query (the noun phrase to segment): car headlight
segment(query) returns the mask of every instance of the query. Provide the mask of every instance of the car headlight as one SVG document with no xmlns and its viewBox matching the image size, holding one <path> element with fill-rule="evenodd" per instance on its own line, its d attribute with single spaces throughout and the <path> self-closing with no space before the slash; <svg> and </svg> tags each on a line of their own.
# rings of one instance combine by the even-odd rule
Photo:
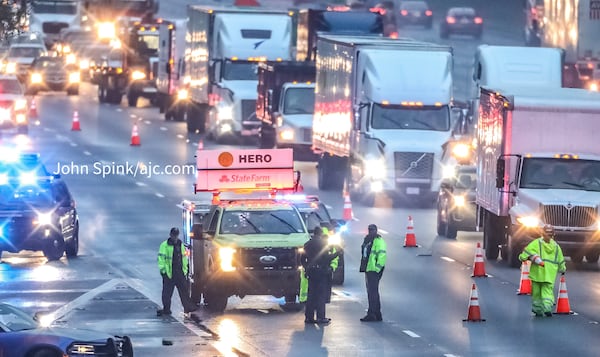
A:
<svg viewBox="0 0 600 357">
<path fill-rule="evenodd" d="M 518 222 L 525 227 L 529 228 L 533 228 L 538 227 L 540 222 L 538 217 L 534 216 L 524 216 L 522 217 L 517 218 Z"/>
<path fill-rule="evenodd" d="M 365 172 L 364 174 L 371 177 L 375 179 L 383 179 L 386 175 L 386 167 L 384 159 L 367 159 L 364 166 Z"/>
<path fill-rule="evenodd" d="M 328 244 L 331 245 L 335 245 L 340 246 L 342 243 L 341 235 L 339 233 L 335 233 L 335 234 L 329 236 L 328 239 Z"/>
<path fill-rule="evenodd" d="M 457 207 L 464 207 L 466 204 L 466 199 L 464 196 L 458 195 L 453 197 L 454 199 L 454 205 Z"/>
<path fill-rule="evenodd" d="M 285 129 L 281 131 L 280 131 L 279 135 L 281 139 L 285 141 L 289 141 L 294 140 L 295 134 L 293 129 Z"/>
<path fill-rule="evenodd" d="M 70 46 L 68 45 L 64 45 L 62 48 L 62 52 L 65 53 L 66 53 L 70 54 L 71 50 Z M 67 57 L 68 59 L 68 56 Z"/>
<path fill-rule="evenodd" d="M 36 184 L 37 180 L 37 176 L 35 172 L 24 172 L 19 175 L 19 181 L 22 186 L 32 185 Z"/>
<path fill-rule="evenodd" d="M 72 53 L 69 53 L 66 57 L 65 63 L 68 65 L 71 64 L 75 64 L 77 62 L 76 55 Z"/>
<path fill-rule="evenodd" d="M 19 99 L 14 102 L 14 109 L 15 111 L 24 110 L 27 108 L 27 101 L 24 99 Z"/>
<path fill-rule="evenodd" d="M 114 23 L 108 22 L 103 22 L 98 24 L 98 38 L 102 40 L 103 39 L 115 39 L 116 35 L 116 27 Z"/>
<path fill-rule="evenodd" d="M 16 63 L 10 62 L 6 65 L 6 73 L 11 74 L 12 74 L 16 73 L 17 69 L 17 67 Z"/>
<path fill-rule="evenodd" d="M 138 70 L 134 70 L 136 71 L 133 71 L 131 76 L 132 80 L 141 80 L 146 78 L 146 74 L 143 72 Z"/>
<path fill-rule="evenodd" d="M 86 70 L 90 68 L 90 61 L 85 59 L 84 59 L 80 61 L 79 66 L 81 70 Z"/>
<path fill-rule="evenodd" d="M 50 212 L 46 212 L 48 213 L 38 213 L 36 222 L 35 223 L 39 225 L 50 225 L 52 222 L 52 213 Z"/>
<path fill-rule="evenodd" d="M 79 83 L 80 81 L 80 73 L 78 72 L 73 72 L 69 74 L 69 82 L 72 83 Z"/>
<path fill-rule="evenodd" d="M 233 107 L 231 106 L 223 106 L 218 108 L 217 117 L 219 121 L 226 120 L 233 120 Z"/>
<path fill-rule="evenodd" d="M 188 90 L 186 89 L 181 89 L 177 91 L 177 100 L 186 100 L 188 98 L 189 94 Z"/>
<path fill-rule="evenodd" d="M 226 272 L 235 271 L 236 269 L 234 265 L 233 266 L 234 261 L 234 257 L 235 249 L 227 247 L 223 247 L 219 249 L 220 267 L 222 271 Z"/>
<path fill-rule="evenodd" d="M 41 74 L 36 72 L 37 73 L 32 73 L 31 78 L 31 84 L 37 84 L 42 83 L 42 76 Z"/>
</svg>

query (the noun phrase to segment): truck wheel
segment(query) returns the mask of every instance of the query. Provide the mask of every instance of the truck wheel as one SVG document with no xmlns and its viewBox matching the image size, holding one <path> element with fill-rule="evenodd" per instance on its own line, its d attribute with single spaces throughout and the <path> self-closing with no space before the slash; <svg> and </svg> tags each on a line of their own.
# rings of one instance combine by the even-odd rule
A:
<svg viewBox="0 0 600 357">
<path fill-rule="evenodd" d="M 447 226 L 447 222 L 443 222 L 442 211 L 443 213 L 441 206 L 440 208 L 440 203 L 438 203 L 437 223 L 437 235 L 439 236 L 443 236 L 446 234 Z"/>
<path fill-rule="evenodd" d="M 185 119 L 185 108 L 181 105 L 177 105 L 172 112 L 172 117 L 175 121 L 180 122 L 184 121 Z"/>
<path fill-rule="evenodd" d="M 75 96 L 79 94 L 79 87 L 75 87 L 71 88 L 68 88 L 67 91 L 67 95 L 70 96 Z"/>
<path fill-rule="evenodd" d="M 104 103 L 107 102 L 107 90 L 105 86 L 101 83 L 99 83 L 98 86 L 98 99 L 100 103 Z"/>
<path fill-rule="evenodd" d="M 581 264 L 583 260 L 583 255 L 579 253 L 574 253 L 570 255 L 571 261 L 576 264 Z"/>
<path fill-rule="evenodd" d="M 502 227 L 498 224 L 499 218 L 492 214 L 486 211 L 484 214 L 484 229 L 483 240 L 486 257 L 489 260 L 497 260 L 499 253 L 500 238 L 500 233 L 497 231 Z"/>
<path fill-rule="evenodd" d="M 200 117 L 204 115 L 203 110 L 199 107 L 201 106 L 191 103 L 188 108 L 187 123 L 187 129 L 188 133 L 194 133 L 198 130 L 202 133 L 204 130 L 200 127 L 201 119 Z"/>
<path fill-rule="evenodd" d="M 226 308 L 228 297 L 224 294 L 209 290 L 205 294 L 205 303 L 210 311 L 217 312 L 224 312 Z"/>
<path fill-rule="evenodd" d="M 319 160 L 317 166 L 318 182 L 318 186 L 319 190 L 326 190 L 330 188 L 330 176 L 327 174 L 329 173 L 323 161 L 325 160 Z"/>
<path fill-rule="evenodd" d="M 345 278 L 345 268 L 344 255 L 340 255 L 339 257 L 337 269 L 334 271 L 333 276 L 332 284 L 337 285 L 343 285 Z"/>
<path fill-rule="evenodd" d="M 131 94 L 131 93 L 127 95 L 128 105 L 130 107 L 137 107 L 138 97 L 138 95 L 136 94 Z"/>
<path fill-rule="evenodd" d="M 57 234 L 54 235 L 56 236 L 46 242 L 46 245 L 43 250 L 44 256 L 50 261 L 54 261 L 58 260 L 62 257 L 65 252 L 65 242 L 63 237 Z"/>
<path fill-rule="evenodd" d="M 458 231 L 455 223 L 449 217 L 446 227 L 445 237 L 449 239 L 456 239 L 457 237 L 457 231 Z"/>
<path fill-rule="evenodd" d="M 259 137 L 259 148 L 264 149 L 271 149 L 276 145 L 275 134 L 275 129 L 269 125 L 263 123 L 261 127 L 261 129 Z"/>
<path fill-rule="evenodd" d="M 68 258 L 73 258 L 77 257 L 78 253 L 79 239 L 79 228 L 78 223 L 77 223 L 74 228 L 72 238 L 66 242 L 66 254 Z"/>
<path fill-rule="evenodd" d="M 588 263 L 597 263 L 600 257 L 600 256 L 599 252 L 595 252 L 587 254 L 586 255 L 586 259 Z"/>
</svg>

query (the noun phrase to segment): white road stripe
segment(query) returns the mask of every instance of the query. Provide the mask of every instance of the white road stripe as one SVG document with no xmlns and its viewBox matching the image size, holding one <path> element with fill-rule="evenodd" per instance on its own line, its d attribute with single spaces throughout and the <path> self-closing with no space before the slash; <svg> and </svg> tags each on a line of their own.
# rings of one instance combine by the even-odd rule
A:
<svg viewBox="0 0 600 357">
<path fill-rule="evenodd" d="M 137 181 L 136 180 L 135 184 L 141 187 L 143 187 L 147 186 L 147 184 L 143 182 Z"/>
<path fill-rule="evenodd" d="M 459 357 L 459 356 L 452 354 L 445 354 L 442 356 L 447 357 Z"/>
<path fill-rule="evenodd" d="M 120 108 L 116 108 L 117 113 L 118 112 L 122 112 L 122 109 Z"/>
<path fill-rule="evenodd" d="M 166 127 L 162 126 L 160 128 L 161 131 L 167 131 L 168 129 Z"/>
<path fill-rule="evenodd" d="M 83 150 L 83 154 L 87 156 L 91 156 L 92 155 L 89 151 L 85 150 L 84 152 Z"/>
<path fill-rule="evenodd" d="M 134 114 L 130 114 L 130 118 L 134 118 L 135 120 L 136 116 L 135 114 Z"/>
<path fill-rule="evenodd" d="M 402 332 L 406 334 L 411 337 L 416 338 L 420 338 L 420 336 L 413 332 L 409 330 L 403 330 Z"/>
<path fill-rule="evenodd" d="M 389 232 L 385 230 L 381 229 L 378 229 L 378 231 L 384 234 L 389 234 Z"/>
<path fill-rule="evenodd" d="M 455 260 L 453 259 L 448 257 L 442 256 L 441 259 L 449 262 L 455 262 Z"/>
<path fill-rule="evenodd" d="M 183 137 L 185 136 L 181 134 L 177 134 L 177 137 L 181 139 L 185 138 Z"/>
<path fill-rule="evenodd" d="M 54 311 L 51 315 L 53 321 L 58 320 L 63 317 L 71 311 L 80 307 L 87 303 L 95 297 L 100 294 L 107 291 L 114 289 L 118 284 L 122 282 L 121 279 L 112 279 L 96 288 L 89 291 L 85 293 Z"/>
<path fill-rule="evenodd" d="M 164 198 L 165 196 L 163 194 L 159 193 L 155 193 L 156 196 L 160 198 Z"/>
</svg>

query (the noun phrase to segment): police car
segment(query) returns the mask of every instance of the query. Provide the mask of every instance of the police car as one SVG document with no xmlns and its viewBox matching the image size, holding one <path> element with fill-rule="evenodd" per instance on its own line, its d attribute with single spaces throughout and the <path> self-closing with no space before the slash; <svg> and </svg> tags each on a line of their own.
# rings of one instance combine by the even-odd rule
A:
<svg viewBox="0 0 600 357">
<path fill-rule="evenodd" d="M 12 148 L 0 148 L 0 258 L 3 251 L 17 253 L 23 250 L 42 251 L 47 259 L 51 261 L 60 259 L 66 253 L 67 257 L 76 257 L 78 253 L 79 229 L 79 223 L 74 201 L 64 181 L 57 175 L 50 174 L 41 162 L 38 153 L 21 153 Z"/>
</svg>

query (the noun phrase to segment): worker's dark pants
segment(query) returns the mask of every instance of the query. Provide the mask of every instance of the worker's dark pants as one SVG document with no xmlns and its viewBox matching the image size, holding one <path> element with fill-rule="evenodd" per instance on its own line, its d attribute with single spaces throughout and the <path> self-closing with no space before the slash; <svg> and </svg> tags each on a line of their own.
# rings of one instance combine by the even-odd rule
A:
<svg viewBox="0 0 600 357">
<path fill-rule="evenodd" d="M 381 309 L 379 289 L 379 283 L 383 273 L 383 270 L 378 273 L 376 272 L 365 272 L 366 285 L 368 300 L 368 306 L 369 304 L 367 315 L 378 318 L 382 318 Z"/>
<path fill-rule="evenodd" d="M 163 307 L 163 311 L 167 312 L 171 312 L 171 301 L 175 286 L 177 288 L 178 294 L 185 312 L 193 311 L 197 308 L 193 305 L 189 297 L 186 279 L 183 274 L 176 274 L 174 271 L 173 276 L 170 280 L 165 273 L 162 275 L 163 279 L 162 299 Z"/>
<path fill-rule="evenodd" d="M 315 311 L 317 320 L 326 318 L 326 311 L 325 307 L 327 299 L 327 293 L 329 292 L 328 285 L 328 270 L 316 270 L 309 272 L 308 280 L 308 295 L 305 310 L 305 317 L 310 320 L 315 318 Z"/>
</svg>

